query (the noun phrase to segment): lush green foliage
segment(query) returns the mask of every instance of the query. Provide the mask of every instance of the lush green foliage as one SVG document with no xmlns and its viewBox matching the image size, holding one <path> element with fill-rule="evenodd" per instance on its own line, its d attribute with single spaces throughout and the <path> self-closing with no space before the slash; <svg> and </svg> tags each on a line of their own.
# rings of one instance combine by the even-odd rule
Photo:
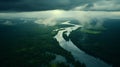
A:
<svg viewBox="0 0 120 67">
<path fill-rule="evenodd" d="M 74 65 L 75 63 L 75 61 L 70 52 L 68 52 L 59 46 L 58 42 L 53 37 L 58 33 L 52 30 L 59 28 L 56 26 L 46 26 L 41 24 L 41 25 L 36 24 L 32 22 L 27 22 L 29 23 L 23 23 L 12 25 L 4 25 L 0 24 L 0 55 L 1 53 L 0 58 L 1 62 L 0 67 L 42 67 L 40 66 L 47 67 L 69 67 L 69 65 L 64 64 L 66 63 L 61 63 L 51 64 L 50 62 L 56 58 L 57 57 L 53 54 L 57 54 L 62 56 L 66 58 L 67 62 L 67 63 L 72 64 Z M 78 62 L 76 63 L 77 65 L 78 63 Z"/>
<path fill-rule="evenodd" d="M 114 65 L 112 66 L 115 67 L 120 67 L 120 43 L 119 39 L 120 41 L 120 35 L 119 37 L 120 31 L 120 22 L 119 24 L 120 20 L 118 19 L 111 19 L 113 20 L 107 19 L 109 20 L 106 20 L 104 25 L 106 29 L 107 30 L 105 30 L 98 34 L 87 33 L 82 31 L 80 31 L 80 28 L 76 30 L 71 33 L 70 37 L 74 44 L 76 44 L 76 46 L 77 46 L 81 49 L 88 53 L 88 54 L 92 55 L 96 57 L 98 57 L 107 62 Z"/>
</svg>

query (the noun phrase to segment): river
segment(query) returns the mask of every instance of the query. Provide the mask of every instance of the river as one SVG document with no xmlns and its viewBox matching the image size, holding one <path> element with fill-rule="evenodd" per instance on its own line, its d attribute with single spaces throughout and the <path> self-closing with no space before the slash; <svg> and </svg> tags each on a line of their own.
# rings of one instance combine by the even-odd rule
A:
<svg viewBox="0 0 120 67">
<path fill-rule="evenodd" d="M 79 27 L 83 27 L 82 26 L 69 23 L 71 21 L 67 21 L 61 24 L 73 25 L 73 26 L 60 29 L 59 30 L 57 34 L 57 35 L 54 36 L 54 38 L 58 41 L 60 46 L 64 49 L 70 52 L 71 52 L 71 53 L 73 56 L 75 60 L 77 60 L 82 63 L 85 63 L 86 67 L 112 67 L 112 65 L 110 65 L 101 60 L 102 59 L 96 58 L 86 53 L 80 49 L 75 45 L 73 43 L 71 40 L 67 41 L 63 38 L 63 32 L 66 32 L 66 35 L 69 36 L 72 31 L 78 29 Z"/>
</svg>

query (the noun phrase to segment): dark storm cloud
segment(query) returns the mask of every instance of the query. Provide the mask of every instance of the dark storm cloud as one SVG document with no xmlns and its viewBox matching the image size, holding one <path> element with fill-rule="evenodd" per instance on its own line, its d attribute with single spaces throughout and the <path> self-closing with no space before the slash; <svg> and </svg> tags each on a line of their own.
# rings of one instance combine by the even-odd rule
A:
<svg viewBox="0 0 120 67">
<path fill-rule="evenodd" d="M 81 6 L 81 5 L 74 8 L 71 10 L 82 10 L 95 11 L 120 11 L 120 1 L 118 0 L 100 0 L 98 1 L 90 3 L 92 4 L 87 3 Z"/>
<path fill-rule="evenodd" d="M 67 10 L 73 8 L 77 6 L 82 5 L 86 3 L 90 3 L 93 1 L 88 0 L 84 1 L 76 0 L 0 0 L 0 11 L 34 11 L 39 10 L 37 11 L 42 10 L 49 10 L 58 9 L 62 9 L 65 10 L 63 9 Z M 92 0 L 94 1 L 96 0 Z"/>
<path fill-rule="evenodd" d="M 86 4 L 88 5 L 81 9 L 83 10 L 105 10 L 105 8 L 107 8 L 107 5 L 105 5 L 106 3 L 108 1 L 112 1 L 112 2 L 110 2 L 108 2 L 113 4 L 111 6 L 114 7 L 116 7 L 116 6 L 115 4 L 117 4 L 117 7 L 117 8 L 116 9 L 112 8 L 110 8 L 107 10 L 115 9 L 113 10 L 117 10 L 119 9 L 118 0 L 100 0 L 101 1 L 97 0 L 0 0 L 0 11 L 35 11 L 48 10 L 61 9 L 65 10 L 69 10 L 73 9 L 73 10 L 77 8 L 75 7 L 80 7 L 86 5 Z M 105 6 L 100 7 L 98 7 L 102 5 L 103 5 Z M 111 3 L 113 2 L 115 3 L 113 3 Z M 103 9 L 101 8 L 103 7 Z M 78 8 L 77 10 L 79 10 Z"/>
</svg>

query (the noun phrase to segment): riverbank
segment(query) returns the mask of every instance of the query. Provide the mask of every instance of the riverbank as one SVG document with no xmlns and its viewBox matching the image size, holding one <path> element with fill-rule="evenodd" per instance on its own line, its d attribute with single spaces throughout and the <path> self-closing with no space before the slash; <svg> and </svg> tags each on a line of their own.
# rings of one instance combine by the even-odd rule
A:
<svg viewBox="0 0 120 67">
<path fill-rule="evenodd" d="M 120 38 L 119 36 L 120 32 L 119 27 L 120 29 L 119 23 L 119 19 L 109 19 L 105 21 L 104 20 L 104 25 L 106 29 L 107 30 L 105 30 L 100 33 L 96 34 L 88 33 L 80 31 L 80 29 L 78 29 L 74 31 L 70 34 L 70 38 L 76 46 L 83 50 L 89 54 L 97 58 L 98 57 L 108 63 L 113 65 L 113 67 L 120 67 L 119 60 L 120 62 L 119 58 L 120 60 L 120 51 L 119 53 L 120 49 L 119 50 L 120 46 L 119 47 L 120 41 L 119 43 Z"/>
</svg>

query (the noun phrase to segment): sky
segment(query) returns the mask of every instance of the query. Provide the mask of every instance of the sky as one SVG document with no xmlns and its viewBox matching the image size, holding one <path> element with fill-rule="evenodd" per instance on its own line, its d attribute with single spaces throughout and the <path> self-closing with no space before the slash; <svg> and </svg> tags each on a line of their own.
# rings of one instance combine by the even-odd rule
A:
<svg viewBox="0 0 120 67">
<path fill-rule="evenodd" d="M 0 11 L 3 12 L 9 12 L 24 11 L 38 11 L 53 10 L 59 9 L 62 10 L 66 10 L 81 11 L 120 11 L 120 0 L 0 0 Z"/>
<path fill-rule="evenodd" d="M 0 0 L 0 18 L 18 18 L 22 17 L 27 18 L 39 18 L 39 19 L 34 21 L 35 23 L 49 25 L 53 25 L 57 24 L 57 19 L 69 18 L 74 19 L 78 21 L 84 26 L 91 27 L 90 22 L 91 24 L 92 20 L 98 20 L 95 22 L 98 22 L 95 27 L 99 27 L 100 28 L 102 26 L 104 19 L 120 19 L 120 0 Z M 13 25 L 11 21 L 6 20 L 4 24 L 7 25 Z M 44 18 L 46 19 L 43 19 Z"/>
</svg>

